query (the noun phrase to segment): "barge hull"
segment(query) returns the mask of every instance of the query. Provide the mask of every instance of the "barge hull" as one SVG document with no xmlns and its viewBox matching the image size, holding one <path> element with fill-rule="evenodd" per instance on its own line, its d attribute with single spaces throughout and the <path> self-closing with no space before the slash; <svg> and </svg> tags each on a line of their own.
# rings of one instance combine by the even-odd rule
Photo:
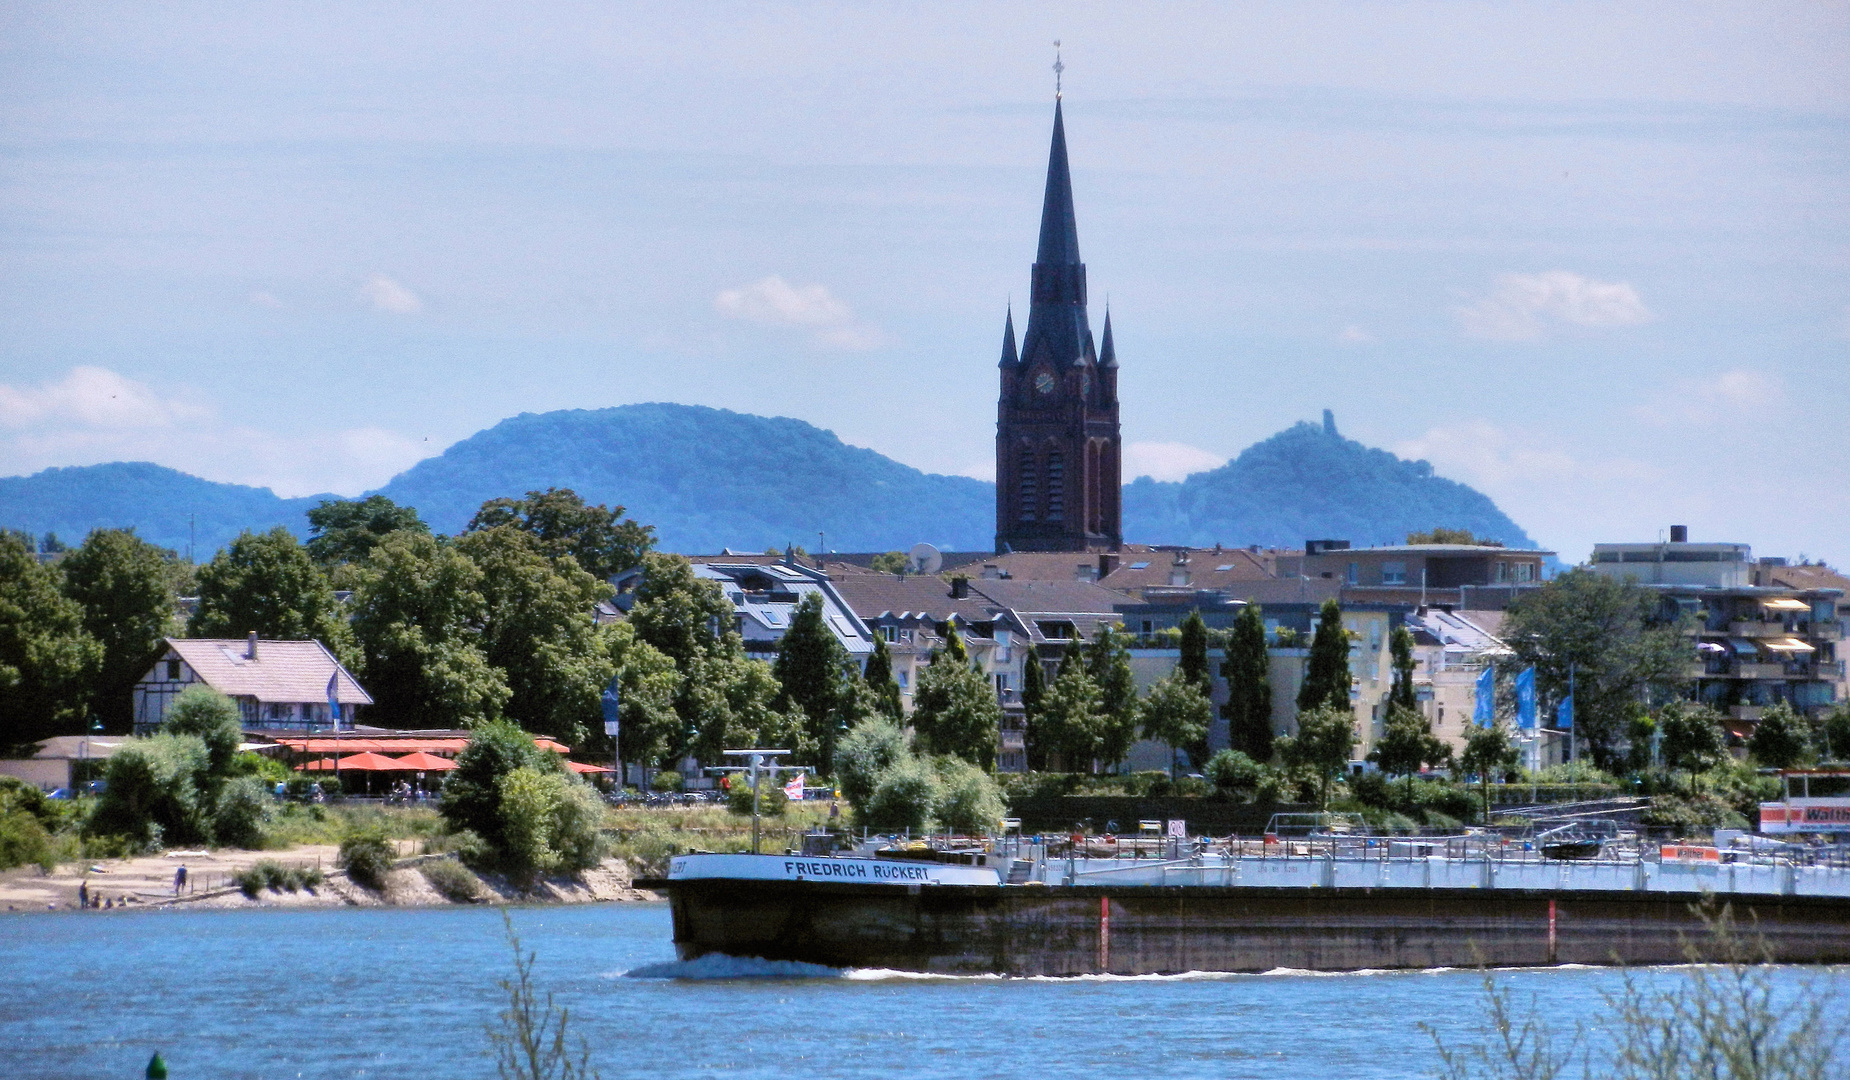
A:
<svg viewBox="0 0 1850 1080">
<path fill-rule="evenodd" d="M 843 967 L 963 974 L 1000 973 L 1013 975 L 1168 974 L 1196 971 L 1257 972 L 1283 968 L 1326 971 L 1474 966 L 1683 962 L 1685 942 L 1706 937 L 1696 904 L 1729 904 L 1741 931 L 1758 934 L 1777 963 L 1850 963 L 1850 903 L 1825 897 L 1602 891 L 1321 888 L 1242 886 L 1082 886 L 1051 888 L 938 885 L 902 886 L 815 882 L 699 879 L 668 883 L 677 953 L 684 961 L 713 953 Z"/>
</svg>

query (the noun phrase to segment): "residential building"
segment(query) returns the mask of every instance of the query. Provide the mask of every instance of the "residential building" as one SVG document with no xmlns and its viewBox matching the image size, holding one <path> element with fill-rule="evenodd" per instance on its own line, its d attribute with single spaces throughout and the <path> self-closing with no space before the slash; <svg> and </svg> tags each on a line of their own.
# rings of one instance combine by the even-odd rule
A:
<svg viewBox="0 0 1850 1080">
<path fill-rule="evenodd" d="M 30 757 L 0 759 L 0 775 L 13 777 L 47 792 L 75 788 L 77 784 L 95 778 L 101 766 L 127 739 L 121 736 L 77 735 L 52 737 L 35 744 Z"/>
<path fill-rule="evenodd" d="M 934 576 L 860 572 L 835 575 L 831 583 L 842 601 L 871 632 L 886 641 L 905 711 L 910 713 L 918 674 L 929 664 L 932 652 L 943 646 L 948 626 L 955 623 L 973 657 L 990 672 L 1006 674 L 1018 668 L 1018 661 L 1006 653 L 1011 640 L 1006 626 L 997 638 L 994 612 L 983 598 L 971 596 L 967 588 Z M 1005 652 L 1002 660 L 994 655 L 999 647 Z"/>
<path fill-rule="evenodd" d="M 335 729 L 330 702 L 340 704 L 339 729 L 352 729 L 355 708 L 373 701 L 356 679 L 320 641 L 260 640 L 254 632 L 245 639 L 166 639 L 161 655 L 133 689 L 134 733 L 145 736 L 157 730 L 172 703 L 188 686 L 202 683 L 233 699 L 239 706 L 245 731 Z"/>
<path fill-rule="evenodd" d="M 1273 559 L 1280 577 L 1302 576 L 1340 583 L 1344 602 L 1395 603 L 1414 607 L 1445 605 L 1458 609 L 1504 609 L 1525 591 L 1539 587 L 1552 552 L 1538 549 L 1515 549 L 1483 544 L 1414 544 L 1355 548 L 1346 540 L 1308 540 L 1302 553 L 1278 553 Z"/>
<path fill-rule="evenodd" d="M 824 621 L 855 663 L 862 666 L 873 650 L 873 634 L 842 598 L 827 573 L 803 565 L 791 556 L 780 562 L 737 561 L 723 557 L 697 557 L 692 562 L 696 577 L 717 581 L 734 610 L 734 630 L 740 635 L 747 653 L 768 659 L 775 654 L 798 604 L 813 593 L 822 599 Z"/>
<path fill-rule="evenodd" d="M 1475 721 L 1477 680 L 1485 667 L 1503 661 L 1512 654 L 1493 630 L 1501 621 L 1501 612 L 1454 611 L 1442 608 L 1428 608 L 1415 611 L 1405 623 L 1414 637 L 1415 696 L 1435 735 L 1447 743 L 1456 755 L 1461 754 Z M 1541 737 L 1550 740 L 1549 752 L 1558 751 L 1559 736 L 1551 732 Z"/>
</svg>

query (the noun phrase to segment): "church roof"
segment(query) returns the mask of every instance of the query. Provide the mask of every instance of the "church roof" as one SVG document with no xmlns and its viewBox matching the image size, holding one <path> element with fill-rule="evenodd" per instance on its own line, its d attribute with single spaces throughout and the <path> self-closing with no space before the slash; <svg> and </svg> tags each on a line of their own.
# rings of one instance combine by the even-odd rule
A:
<svg viewBox="0 0 1850 1080">
<path fill-rule="evenodd" d="M 1005 340 L 999 367 L 1012 367 L 1018 365 L 1019 359 L 1016 343 L 1016 336 L 1012 320 L 1012 305 L 1008 312 L 1005 324 Z"/>
<path fill-rule="evenodd" d="M 1057 102 L 1044 196 L 1039 245 L 1035 264 L 1028 326 L 1021 345 L 1020 362 L 1030 364 L 1042 361 L 1058 366 L 1081 365 L 1097 359 L 1086 313 L 1085 268 L 1080 258 L 1068 157 L 1061 104 Z"/>
<path fill-rule="evenodd" d="M 1109 308 L 1106 313 L 1103 329 L 1102 344 L 1099 356 L 1099 366 L 1103 368 L 1116 368 L 1118 364 L 1115 353 Z"/>
<path fill-rule="evenodd" d="M 1077 239 L 1076 222 L 1061 104 L 1056 100 L 1056 110 L 1043 204 L 1039 243 L 1036 262 L 1043 265 L 1080 265 L 1081 261 Z"/>
</svg>

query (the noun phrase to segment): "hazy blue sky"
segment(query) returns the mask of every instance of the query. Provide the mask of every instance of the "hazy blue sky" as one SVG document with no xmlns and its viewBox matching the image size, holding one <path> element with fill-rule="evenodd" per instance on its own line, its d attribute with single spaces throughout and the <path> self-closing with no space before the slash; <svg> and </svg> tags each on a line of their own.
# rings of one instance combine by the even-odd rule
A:
<svg viewBox="0 0 1850 1080">
<path fill-rule="evenodd" d="M 1027 293 L 1051 113 L 1053 39 L 1065 41 L 1068 134 L 1096 325 L 1110 296 L 1121 361 L 1128 471 L 1177 478 L 1329 406 L 1347 435 L 1415 457 L 1486 491 L 1537 538 L 1578 561 L 1594 541 L 1651 539 L 1672 522 L 1770 554 L 1850 559 L 1850 10 L 1845 3 L 1214 5 L 338 4 L 8 4 L 0 14 L 0 475 L 129 457 L 293 494 L 358 491 L 515 412 L 668 400 L 799 417 L 927 470 L 989 476 L 1003 305 Z"/>
</svg>

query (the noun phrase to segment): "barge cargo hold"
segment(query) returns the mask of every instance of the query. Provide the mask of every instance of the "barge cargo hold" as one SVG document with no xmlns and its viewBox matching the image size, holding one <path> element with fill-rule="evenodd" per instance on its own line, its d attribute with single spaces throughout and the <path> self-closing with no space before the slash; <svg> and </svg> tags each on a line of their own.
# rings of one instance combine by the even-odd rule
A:
<svg viewBox="0 0 1850 1080">
<path fill-rule="evenodd" d="M 1703 936 L 1697 904 L 1730 905 L 1738 923 L 1756 930 L 1778 962 L 1850 963 L 1850 869 L 1785 863 L 1649 861 L 1558 862 L 1524 858 L 1346 857 L 1330 852 L 1294 858 L 1231 853 L 1166 860 L 999 858 L 995 867 L 870 858 L 691 854 L 673 859 L 667 880 L 677 953 L 684 961 L 713 953 L 850 968 L 878 968 L 953 974 L 1056 975 L 1370 969 L 1680 962 L 1685 941 Z"/>
</svg>

